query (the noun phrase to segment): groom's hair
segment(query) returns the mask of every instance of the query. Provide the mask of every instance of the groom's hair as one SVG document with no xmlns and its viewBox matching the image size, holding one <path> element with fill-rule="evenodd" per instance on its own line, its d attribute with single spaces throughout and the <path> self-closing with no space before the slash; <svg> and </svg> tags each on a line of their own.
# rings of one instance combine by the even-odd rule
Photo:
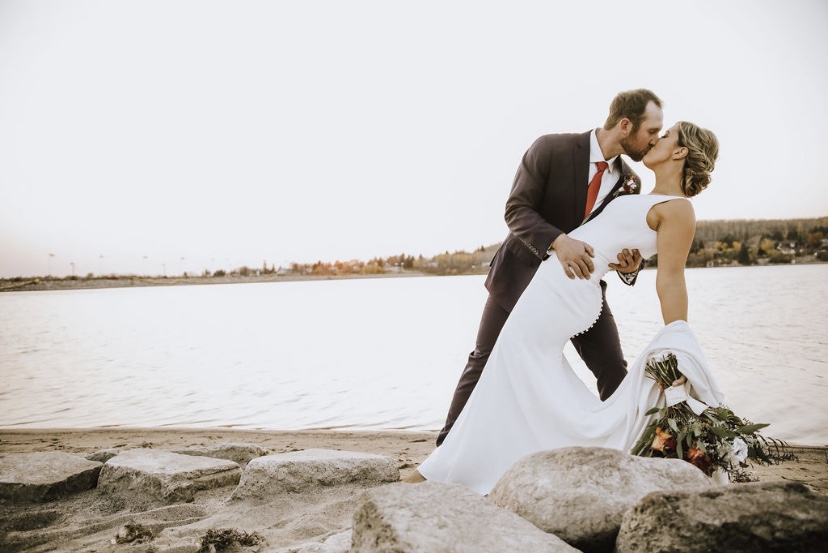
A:
<svg viewBox="0 0 828 553">
<path fill-rule="evenodd" d="M 610 106 L 610 110 L 609 115 L 604 125 L 604 129 L 609 130 L 616 126 L 621 119 L 626 118 L 630 120 L 633 124 L 632 133 L 637 132 L 644 118 L 644 113 L 649 102 L 654 102 L 660 109 L 662 106 L 662 101 L 656 94 L 647 89 L 637 89 L 629 91 L 622 92 L 615 96 Z"/>
</svg>

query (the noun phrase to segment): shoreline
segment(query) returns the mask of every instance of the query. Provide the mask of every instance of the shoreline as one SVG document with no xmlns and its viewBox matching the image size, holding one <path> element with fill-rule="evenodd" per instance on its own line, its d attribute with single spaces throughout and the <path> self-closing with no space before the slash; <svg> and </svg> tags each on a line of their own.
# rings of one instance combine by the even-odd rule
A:
<svg viewBox="0 0 828 553">
<path fill-rule="evenodd" d="M 370 279 L 486 275 L 489 269 L 472 272 L 466 272 L 453 275 L 445 275 L 406 270 L 377 274 L 302 275 L 229 275 L 220 277 L 184 276 L 165 277 L 161 276 L 121 276 L 115 275 L 100 277 L 26 277 L 0 278 L 0 292 L 73 290 L 167 286 L 210 285 L 315 281 Z M 688 267 L 688 269 L 715 269 L 739 267 L 757 267 L 798 265 L 803 266 L 819 265 L 828 263 L 811 259 L 803 259 L 791 264 L 776 264 L 760 263 L 748 266 L 740 265 L 719 265 L 707 267 Z M 655 270 L 655 267 L 647 266 L 644 271 Z"/>
<path fill-rule="evenodd" d="M 281 275 L 203 277 L 199 276 L 181 277 L 151 277 L 137 276 L 78 278 L 61 278 L 39 277 L 21 279 L 0 278 L 0 292 L 69 290 L 169 286 L 209 285 L 284 282 L 394 278 L 404 278 L 437 276 L 415 271 L 407 271 L 383 274 L 323 275 Z"/>
</svg>

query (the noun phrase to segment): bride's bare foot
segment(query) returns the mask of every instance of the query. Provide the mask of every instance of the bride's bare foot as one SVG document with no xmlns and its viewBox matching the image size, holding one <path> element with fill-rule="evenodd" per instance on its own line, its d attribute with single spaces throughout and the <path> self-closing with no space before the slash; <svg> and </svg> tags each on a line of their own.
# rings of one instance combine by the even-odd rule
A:
<svg viewBox="0 0 828 553">
<path fill-rule="evenodd" d="M 402 479 L 402 482 L 414 484 L 419 483 L 425 482 L 426 480 L 419 472 L 416 468 L 413 472 L 409 474 L 406 478 Z"/>
</svg>

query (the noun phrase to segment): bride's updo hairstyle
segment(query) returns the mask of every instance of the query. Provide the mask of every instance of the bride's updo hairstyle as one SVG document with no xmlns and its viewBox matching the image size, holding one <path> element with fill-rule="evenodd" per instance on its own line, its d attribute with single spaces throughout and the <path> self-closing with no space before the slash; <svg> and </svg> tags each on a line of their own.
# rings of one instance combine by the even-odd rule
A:
<svg viewBox="0 0 828 553">
<path fill-rule="evenodd" d="M 715 135 L 710 131 L 688 122 L 679 121 L 678 146 L 688 147 L 688 154 L 685 160 L 684 172 L 682 180 L 682 190 L 687 197 L 692 197 L 698 194 L 707 187 L 711 180 L 710 173 L 714 170 L 715 162 L 718 156 L 719 144 Z"/>
</svg>

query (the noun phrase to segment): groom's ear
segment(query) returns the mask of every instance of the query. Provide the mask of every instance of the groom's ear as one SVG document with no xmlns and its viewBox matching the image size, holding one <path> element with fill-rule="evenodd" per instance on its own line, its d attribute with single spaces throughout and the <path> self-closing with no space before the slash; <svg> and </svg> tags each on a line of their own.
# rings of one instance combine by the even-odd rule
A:
<svg viewBox="0 0 828 553">
<path fill-rule="evenodd" d="M 631 133 L 633 128 L 633 123 L 629 119 L 625 117 L 618 122 L 618 126 L 624 136 L 625 136 Z"/>
</svg>

